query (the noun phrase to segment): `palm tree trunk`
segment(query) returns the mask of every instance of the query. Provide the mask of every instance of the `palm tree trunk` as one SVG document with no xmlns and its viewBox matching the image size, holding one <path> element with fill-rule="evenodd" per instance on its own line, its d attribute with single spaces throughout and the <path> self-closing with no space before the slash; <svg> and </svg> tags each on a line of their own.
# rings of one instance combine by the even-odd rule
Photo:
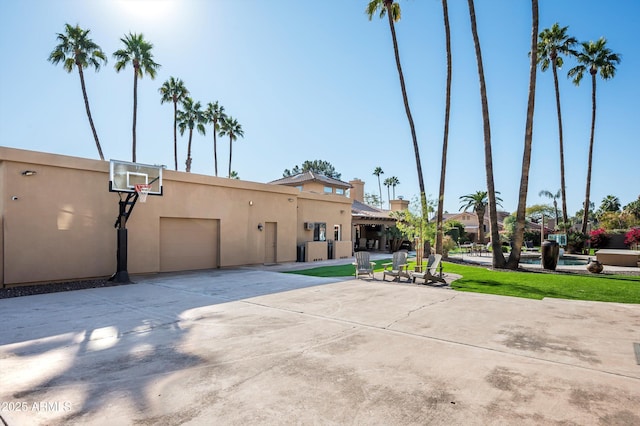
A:
<svg viewBox="0 0 640 426">
<path fill-rule="evenodd" d="M 388 196 L 388 209 L 391 210 L 390 201 L 391 201 L 390 192 L 390 188 L 391 187 L 387 186 Z"/>
<path fill-rule="evenodd" d="M 381 187 L 380 176 L 378 175 L 379 190 L 379 194 L 380 198 L 379 203 L 381 210 L 383 207 L 383 203 Z"/>
<path fill-rule="evenodd" d="M 177 143 L 177 101 L 174 101 L 174 155 L 175 169 L 177 172 L 178 168 L 178 164 Z"/>
<path fill-rule="evenodd" d="M 484 218 L 486 210 L 483 208 L 476 210 L 476 212 L 478 223 L 478 243 L 483 244 L 484 244 L 485 237 L 484 226 Z"/>
<path fill-rule="evenodd" d="M 595 130 L 596 110 L 596 73 L 592 73 L 592 118 L 590 140 L 588 160 L 588 164 L 586 188 L 582 228 L 582 233 L 586 235 L 589 214 L 590 192 L 592 166 L 592 162 Z"/>
<path fill-rule="evenodd" d="M 437 218 L 436 253 L 443 254 L 443 210 L 445 187 L 447 157 L 448 145 L 448 138 L 450 114 L 451 94 L 452 72 L 451 40 L 448 13 L 448 7 L 447 0 L 442 0 L 443 14 L 445 30 L 446 55 L 447 61 L 446 99 L 442 154 L 441 165 L 441 170 L 438 203 Z"/>
<path fill-rule="evenodd" d="M 82 67 L 78 64 L 78 69 L 80 77 L 81 86 L 86 110 L 90 125 L 94 138 L 99 155 L 100 159 L 104 161 L 104 156 L 101 147 L 95 127 L 93 122 L 88 100 L 83 73 Z"/>
<path fill-rule="evenodd" d="M 519 266 L 521 250 L 524 239 L 524 231 L 526 223 L 525 217 L 528 188 L 528 181 L 531 159 L 535 97 L 537 66 L 538 12 L 538 0 L 532 0 L 532 22 L 529 87 L 526 122 L 525 128 L 524 147 L 518 205 L 516 216 L 516 230 L 514 238 L 514 245 L 511 251 L 507 264 L 507 268 L 516 270 Z M 544 234 L 544 213 L 542 233 Z"/>
<path fill-rule="evenodd" d="M 138 77 L 137 70 L 134 66 L 134 91 L 133 96 L 134 94 L 133 105 L 133 113 L 132 136 L 132 162 L 136 162 L 136 130 L 137 108 L 137 83 Z"/>
<path fill-rule="evenodd" d="M 218 174 L 217 155 L 217 151 L 216 126 L 217 120 L 214 120 L 213 127 L 214 153 L 214 163 L 215 175 L 217 178 Z"/>
<path fill-rule="evenodd" d="M 189 131 L 188 149 L 187 154 L 187 158 L 185 163 L 186 165 L 186 171 L 188 174 L 191 170 L 191 162 L 192 164 L 191 154 L 192 138 L 193 130 L 192 127 Z"/>
<path fill-rule="evenodd" d="M 231 171 L 232 154 L 232 150 L 233 134 L 230 133 L 230 143 L 229 162 L 229 168 L 228 177 L 231 178 Z"/>
<path fill-rule="evenodd" d="M 410 127 L 416 162 L 420 193 L 421 205 L 423 224 L 428 223 L 428 217 L 426 197 L 424 181 L 421 165 L 419 150 L 415 128 L 410 109 L 400 60 L 398 47 L 391 7 L 393 1 L 385 0 L 385 5 L 387 9 L 387 14 L 391 33 L 397 69 L 399 77 L 405 110 Z M 421 237 L 422 235 L 422 226 L 421 228 Z"/>
<path fill-rule="evenodd" d="M 568 221 L 566 199 L 566 191 L 565 176 L 564 159 L 563 136 L 563 131 L 561 109 L 559 87 L 557 73 L 557 68 L 554 60 L 552 63 L 552 69 L 553 73 L 556 98 L 556 104 L 558 119 L 559 139 L 560 161 L 561 185 L 562 206 L 563 218 L 563 227 L 566 234 L 567 231 Z"/>
<path fill-rule="evenodd" d="M 490 224 L 491 230 L 491 242 L 493 250 L 493 258 L 492 262 L 494 268 L 503 268 L 505 265 L 505 259 L 501 247 L 498 230 L 497 221 L 496 199 L 494 183 L 492 159 L 490 123 L 487 96 L 480 45 L 477 30 L 474 4 L 474 0 L 468 0 L 469 11 L 476 55 L 480 85 L 481 99 L 483 119 L 484 141 L 485 153 L 485 163 Z"/>
</svg>

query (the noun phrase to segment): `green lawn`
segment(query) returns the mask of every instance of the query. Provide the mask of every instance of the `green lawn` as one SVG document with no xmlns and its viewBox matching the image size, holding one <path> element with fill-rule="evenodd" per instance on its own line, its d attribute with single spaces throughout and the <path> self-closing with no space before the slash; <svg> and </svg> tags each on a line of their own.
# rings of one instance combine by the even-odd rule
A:
<svg viewBox="0 0 640 426">
<path fill-rule="evenodd" d="M 610 275 L 602 275 L 554 274 L 538 272 L 523 272 L 490 270 L 485 267 L 463 265 L 444 262 L 444 272 L 462 275 L 461 279 L 454 281 L 451 286 L 456 290 L 537 299 L 541 299 L 545 297 L 582 300 L 640 304 L 640 276 Z M 322 277 L 346 277 L 354 275 L 354 266 L 350 265 L 345 265 L 321 267 L 298 271 L 292 271 L 292 273 Z M 382 263 L 390 262 L 390 259 L 376 261 L 376 271 L 382 271 Z"/>
</svg>

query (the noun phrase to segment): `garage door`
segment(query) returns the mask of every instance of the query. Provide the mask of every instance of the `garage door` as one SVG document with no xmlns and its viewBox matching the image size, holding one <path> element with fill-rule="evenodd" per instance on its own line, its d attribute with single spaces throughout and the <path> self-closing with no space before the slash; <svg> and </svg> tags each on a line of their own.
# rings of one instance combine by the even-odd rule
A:
<svg viewBox="0 0 640 426">
<path fill-rule="evenodd" d="M 160 218 L 160 270 L 164 272 L 187 270 L 217 268 L 219 264 L 219 220 L 213 219 L 169 218 Z"/>
</svg>

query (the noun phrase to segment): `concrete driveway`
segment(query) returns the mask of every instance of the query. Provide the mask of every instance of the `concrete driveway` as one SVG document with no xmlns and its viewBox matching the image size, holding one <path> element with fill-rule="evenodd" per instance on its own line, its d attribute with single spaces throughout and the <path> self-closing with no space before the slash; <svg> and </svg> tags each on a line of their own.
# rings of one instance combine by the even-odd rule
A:
<svg viewBox="0 0 640 426">
<path fill-rule="evenodd" d="M 382 425 L 587 424 L 625 425 L 640 424 L 640 367 L 634 353 L 634 342 L 640 343 L 640 305 L 571 301 L 547 299 L 541 301 L 458 292 L 448 289 L 376 281 L 315 278 L 247 268 L 137 277 L 133 285 L 0 300 L 0 415 L 6 425 L 116 425 L 378 424 Z"/>
</svg>

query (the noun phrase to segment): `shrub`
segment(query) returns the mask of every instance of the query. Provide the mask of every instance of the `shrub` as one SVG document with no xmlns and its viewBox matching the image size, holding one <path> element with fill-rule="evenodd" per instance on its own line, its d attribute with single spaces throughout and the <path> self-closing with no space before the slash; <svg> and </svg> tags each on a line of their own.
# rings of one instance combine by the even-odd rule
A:
<svg viewBox="0 0 640 426">
<path fill-rule="evenodd" d="M 567 251 L 570 253 L 577 253 L 581 252 L 584 248 L 584 244 L 588 237 L 580 232 L 574 231 L 569 231 L 567 235 Z"/>
<path fill-rule="evenodd" d="M 635 246 L 637 247 L 640 242 L 640 228 L 635 228 L 630 230 L 630 231 L 626 233 L 624 243 L 630 247 Z"/>
<path fill-rule="evenodd" d="M 590 232 L 590 240 L 592 247 L 598 248 L 604 246 L 608 238 L 607 234 L 604 228 L 600 228 Z"/>
<path fill-rule="evenodd" d="M 447 235 L 443 237 L 443 256 L 448 258 L 448 254 L 450 250 L 454 249 L 457 245 L 453 238 L 451 236 Z"/>
<path fill-rule="evenodd" d="M 540 246 L 541 244 L 541 236 L 540 232 L 536 231 L 533 231 L 525 230 L 524 235 L 524 237 L 523 241 L 532 241 L 535 246 Z"/>
</svg>

